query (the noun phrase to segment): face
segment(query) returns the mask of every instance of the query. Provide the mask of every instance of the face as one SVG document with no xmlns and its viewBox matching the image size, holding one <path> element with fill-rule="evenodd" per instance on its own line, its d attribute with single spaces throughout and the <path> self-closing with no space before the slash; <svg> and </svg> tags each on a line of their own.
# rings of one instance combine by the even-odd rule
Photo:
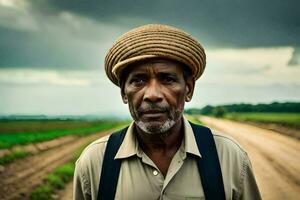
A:
<svg viewBox="0 0 300 200">
<path fill-rule="evenodd" d="M 122 88 L 122 96 L 124 103 L 128 103 L 130 112 L 137 126 L 146 133 L 151 134 L 158 134 L 166 132 L 176 124 L 181 118 L 184 107 L 185 101 L 190 101 L 193 93 L 194 85 L 194 81 L 192 77 L 185 79 L 183 68 L 181 64 L 165 60 L 154 60 L 150 61 L 134 65 L 126 78 L 126 80 Z"/>
</svg>

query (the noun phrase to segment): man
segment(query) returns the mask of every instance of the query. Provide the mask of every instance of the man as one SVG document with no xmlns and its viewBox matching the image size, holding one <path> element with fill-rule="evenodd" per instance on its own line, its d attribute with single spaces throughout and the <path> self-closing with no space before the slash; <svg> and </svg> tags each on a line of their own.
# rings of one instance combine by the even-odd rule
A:
<svg viewBox="0 0 300 200">
<path fill-rule="evenodd" d="M 202 74 L 206 64 L 204 49 L 196 40 L 186 33 L 176 28 L 164 25 L 147 25 L 132 30 L 120 37 L 107 54 L 105 61 L 105 69 L 108 77 L 116 85 L 120 87 L 123 102 L 128 104 L 131 115 L 134 121 L 128 128 L 109 136 L 101 138 L 88 146 L 84 151 L 76 163 L 74 182 L 74 199 L 113 199 L 135 200 L 165 199 L 261 199 L 247 154 L 234 140 L 218 134 L 205 127 L 192 124 L 183 116 L 184 104 L 192 99 L 195 82 Z"/>
</svg>

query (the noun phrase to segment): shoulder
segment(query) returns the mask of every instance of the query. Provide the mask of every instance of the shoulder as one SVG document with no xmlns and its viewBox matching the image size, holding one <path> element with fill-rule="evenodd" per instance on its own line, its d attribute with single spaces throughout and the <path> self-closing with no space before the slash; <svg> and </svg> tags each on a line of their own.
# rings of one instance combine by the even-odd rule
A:
<svg viewBox="0 0 300 200">
<path fill-rule="evenodd" d="M 99 163 L 103 157 L 106 147 L 110 135 L 106 136 L 105 136 L 96 140 L 87 146 L 82 152 L 80 156 L 76 162 L 76 165 L 80 165 L 81 168 L 96 165 L 97 161 Z"/>
<path fill-rule="evenodd" d="M 242 183 L 244 179 L 246 170 L 251 169 L 251 165 L 246 151 L 236 140 L 229 136 L 219 132 L 212 130 L 212 131 L 216 146 L 220 163 L 225 189 L 227 186 L 227 194 L 233 187 L 237 194 L 237 195 L 241 195 L 242 188 Z"/>
<path fill-rule="evenodd" d="M 105 152 L 109 139 L 112 135 L 120 135 L 119 133 L 123 130 L 128 130 L 126 129 L 122 129 L 117 131 L 116 131 L 109 135 L 100 138 L 96 140 L 87 146 L 82 152 L 80 156 L 77 160 L 76 162 L 76 166 L 77 170 L 82 172 L 83 173 L 97 172 L 101 173 L 100 172 L 102 168 L 102 165 Z"/>
<path fill-rule="evenodd" d="M 90 177 L 91 177 L 96 174 L 90 174 L 96 172 L 100 174 L 101 169 L 104 155 L 107 143 L 110 136 L 111 135 L 108 135 L 96 140 L 87 146 L 82 152 L 80 156 L 77 160 L 75 164 L 75 175 L 82 177 L 85 181 L 86 182 L 91 182 Z"/>
<path fill-rule="evenodd" d="M 105 149 L 107 143 L 110 136 L 111 135 L 107 135 L 107 136 L 102 137 L 96 140 L 91 143 L 86 147 L 85 148 L 82 152 L 79 158 L 79 160 L 82 159 L 86 158 L 85 157 L 94 153 L 100 149 L 101 151 L 101 149 Z"/>
<path fill-rule="evenodd" d="M 100 173 L 102 166 L 103 157 L 108 139 L 109 135 L 97 140 L 88 145 L 83 151 L 78 159 L 75 164 L 74 179 L 74 199 L 81 199 L 85 196 L 85 199 L 90 199 L 91 197 L 96 195 L 97 186 L 99 181 Z"/>
<path fill-rule="evenodd" d="M 249 161 L 248 155 L 246 151 L 236 140 L 229 136 L 223 133 L 218 132 L 214 130 L 212 130 L 213 135 L 215 142 L 220 163 L 223 172 L 231 177 L 236 177 L 238 181 L 238 179 L 240 179 L 243 174 L 246 167 L 250 164 Z"/>
<path fill-rule="evenodd" d="M 246 156 L 244 155 L 247 154 L 245 149 L 233 138 L 223 133 L 219 132 L 215 130 L 211 130 L 214 138 L 217 149 L 219 151 L 224 152 L 222 153 L 237 154 L 242 156 Z"/>
<path fill-rule="evenodd" d="M 217 149 L 220 162 L 225 189 L 228 194 L 232 192 L 236 199 L 240 199 L 244 195 L 252 199 L 261 199 L 258 188 L 256 183 L 251 164 L 249 157 L 245 149 L 234 139 L 229 136 L 219 132 L 212 130 Z"/>
</svg>

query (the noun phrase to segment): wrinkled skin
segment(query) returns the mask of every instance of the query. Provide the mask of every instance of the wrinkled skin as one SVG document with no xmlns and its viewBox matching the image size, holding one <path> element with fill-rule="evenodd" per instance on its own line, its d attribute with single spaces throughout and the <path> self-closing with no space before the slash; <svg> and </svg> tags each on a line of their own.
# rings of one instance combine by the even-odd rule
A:
<svg viewBox="0 0 300 200">
<path fill-rule="evenodd" d="M 147 134 L 160 134 L 169 133 L 173 127 L 181 128 L 181 120 L 185 102 L 187 102 L 191 100 L 193 93 L 195 80 L 191 77 L 185 78 L 184 73 L 183 66 L 179 63 L 168 60 L 156 59 L 157 60 L 145 61 L 134 65 L 131 68 L 122 87 L 122 98 L 124 103 L 128 103 L 130 112 L 139 130 Z"/>
</svg>

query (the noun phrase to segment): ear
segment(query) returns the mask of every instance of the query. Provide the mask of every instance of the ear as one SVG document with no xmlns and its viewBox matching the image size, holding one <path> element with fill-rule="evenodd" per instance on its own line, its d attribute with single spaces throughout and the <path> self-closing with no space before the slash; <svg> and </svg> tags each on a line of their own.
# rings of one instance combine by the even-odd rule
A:
<svg viewBox="0 0 300 200">
<path fill-rule="evenodd" d="M 193 96 L 195 84 L 195 81 L 193 77 L 189 77 L 188 79 L 187 77 L 186 83 L 186 87 L 185 100 L 186 102 L 190 102 Z"/>
<path fill-rule="evenodd" d="M 128 103 L 128 99 L 126 93 L 125 95 L 124 87 L 121 86 L 121 93 L 122 99 L 124 104 L 127 104 Z"/>
</svg>

